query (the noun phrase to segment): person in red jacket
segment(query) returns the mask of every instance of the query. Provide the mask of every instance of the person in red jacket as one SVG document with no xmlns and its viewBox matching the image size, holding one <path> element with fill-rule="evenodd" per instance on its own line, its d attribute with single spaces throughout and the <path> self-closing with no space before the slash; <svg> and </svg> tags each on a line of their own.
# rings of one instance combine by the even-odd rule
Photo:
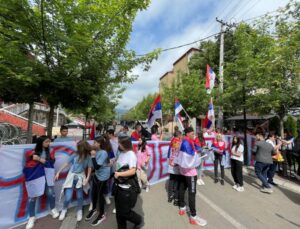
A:
<svg viewBox="0 0 300 229">
<path fill-rule="evenodd" d="M 139 141 L 140 137 L 141 139 L 141 134 L 142 126 L 140 124 L 136 124 L 135 129 L 136 130 L 132 132 L 131 136 L 131 140 L 134 141 Z"/>
<path fill-rule="evenodd" d="M 226 145 L 224 141 L 222 140 L 222 136 L 221 134 L 217 134 L 216 138 L 212 145 L 212 148 L 214 152 L 214 158 L 215 156 L 214 163 L 214 169 L 215 183 L 217 183 L 219 181 L 218 176 L 218 164 L 220 164 L 221 170 L 221 177 L 220 181 L 221 185 L 224 185 L 224 175 L 225 177 L 224 170 L 224 164 L 222 164 L 222 160 L 225 152 Z"/>
</svg>

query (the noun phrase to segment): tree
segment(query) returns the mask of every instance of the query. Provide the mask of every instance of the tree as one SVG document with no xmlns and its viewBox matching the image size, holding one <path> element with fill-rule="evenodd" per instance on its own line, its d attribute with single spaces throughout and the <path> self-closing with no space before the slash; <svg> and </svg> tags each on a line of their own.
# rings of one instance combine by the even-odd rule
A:
<svg viewBox="0 0 300 229">
<path fill-rule="evenodd" d="M 142 120 L 146 120 L 148 116 L 148 114 L 152 104 L 157 96 L 157 94 L 155 93 L 153 94 L 149 94 L 146 96 L 139 102 L 127 112 L 123 115 L 122 119 L 126 121 Z"/>
<path fill-rule="evenodd" d="M 46 0 L 22 1 L 17 0 L 7 1 L 1 0 L 1 10 L 5 12 L 5 17 L 1 17 L 6 24 L 23 25 L 23 27 L 17 29 L 11 28 L 3 32 L 12 42 L 15 35 L 22 34 L 26 52 L 31 54 L 33 58 L 44 66 L 43 76 L 39 82 L 39 91 L 42 97 L 50 106 L 49 118 L 47 127 L 50 137 L 52 130 L 54 107 L 59 104 L 72 110 L 83 110 L 93 106 L 98 98 L 102 96 L 108 86 L 128 82 L 132 82 L 135 78 L 128 73 L 132 68 L 140 64 L 144 64 L 145 69 L 149 68 L 149 63 L 159 54 L 158 50 L 142 57 L 137 57 L 134 52 L 126 49 L 132 27 L 132 23 L 138 10 L 143 10 L 149 5 L 149 1 L 139 0 L 132 1 L 120 0 L 105 1 L 101 0 L 66 1 L 62 0 L 44 1 Z M 16 20 L 19 13 L 25 16 L 20 19 Z"/>
</svg>

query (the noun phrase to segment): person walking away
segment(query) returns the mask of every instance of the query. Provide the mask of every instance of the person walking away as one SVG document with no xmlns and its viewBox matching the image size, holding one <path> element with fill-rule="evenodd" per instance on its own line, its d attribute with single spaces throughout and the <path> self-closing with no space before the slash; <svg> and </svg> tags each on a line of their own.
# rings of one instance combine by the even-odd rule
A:
<svg viewBox="0 0 300 229">
<path fill-rule="evenodd" d="M 142 228 L 143 218 L 138 214 L 132 210 L 137 202 L 138 189 L 140 193 L 138 182 L 135 182 L 137 162 L 137 158 L 133 150 L 132 143 L 130 137 L 122 137 L 119 142 L 119 147 L 121 151 L 117 158 L 116 165 L 116 171 L 114 175 L 115 179 L 114 191 L 116 212 L 116 218 L 118 226 L 118 229 L 127 229 L 127 221 L 134 223 L 134 228 Z"/>
<path fill-rule="evenodd" d="M 146 192 L 149 192 L 150 184 L 149 186 L 148 175 L 148 169 L 151 155 L 150 152 L 149 148 L 147 145 L 146 139 L 143 136 L 139 141 L 137 155 L 137 171 L 136 171 L 140 187 L 141 188 L 145 187 Z"/>
<path fill-rule="evenodd" d="M 59 220 L 63 221 L 67 213 L 67 209 L 71 201 L 73 193 L 73 190 L 76 190 L 77 204 L 77 222 L 82 220 L 83 195 L 83 187 L 88 183 L 91 173 L 92 167 L 92 163 L 90 157 L 90 153 L 92 149 L 88 142 L 84 140 L 82 140 L 77 143 L 77 152 L 71 155 L 67 163 L 64 164 L 58 171 L 55 177 L 56 181 L 59 177 L 61 171 L 70 166 L 71 166 L 68 173 L 67 177 L 63 185 L 62 190 L 64 193 L 65 198 L 64 199 L 63 209 L 62 210 L 59 217 Z M 87 178 L 85 175 L 85 169 L 88 168 Z"/>
<path fill-rule="evenodd" d="M 234 182 L 233 189 L 234 189 L 239 192 L 243 192 L 244 191 L 243 180 L 243 172 L 244 152 L 244 147 L 241 142 L 241 140 L 239 137 L 235 136 L 234 136 L 232 141 L 231 154 L 231 172 Z"/>
<path fill-rule="evenodd" d="M 70 137 L 68 137 L 68 127 L 64 125 L 63 124 L 60 128 L 60 132 L 61 136 L 56 138 L 55 138 L 54 142 L 56 143 L 57 142 L 62 142 L 73 141 L 75 140 Z"/>
<path fill-rule="evenodd" d="M 267 173 L 270 166 L 273 162 L 272 157 L 272 155 L 276 155 L 274 147 L 269 143 L 267 143 L 264 139 L 264 133 L 261 129 L 257 129 L 256 136 L 256 143 L 252 150 L 252 152 L 255 157 L 255 172 L 258 178 L 262 183 L 262 188 L 259 190 L 264 193 L 273 193 L 273 191 L 267 179 Z"/>
<path fill-rule="evenodd" d="M 214 152 L 214 158 L 215 156 L 214 163 L 214 171 L 215 181 L 213 182 L 217 183 L 219 181 L 218 174 L 218 164 L 220 164 L 221 172 L 221 177 L 220 181 L 221 185 L 224 185 L 224 180 L 225 174 L 224 169 L 224 165 L 222 160 L 225 152 L 226 145 L 224 141 L 222 140 L 222 136 L 221 134 L 217 134 L 216 139 L 213 143 L 212 146 L 212 148 Z"/>
<path fill-rule="evenodd" d="M 174 200 L 173 205 L 174 203 L 174 207 L 179 205 L 179 179 L 180 175 L 179 166 L 174 164 L 174 160 L 177 156 L 180 149 L 180 147 L 182 139 L 182 135 L 181 131 L 177 130 L 176 130 L 174 134 L 174 136 L 171 140 L 169 149 L 168 153 L 169 165 L 168 170 L 169 174 L 168 193 L 168 202 L 170 203 Z"/>
<path fill-rule="evenodd" d="M 190 224 L 195 225 L 205 226 L 208 222 L 206 220 L 197 216 L 196 207 L 196 190 L 197 172 L 196 167 L 198 167 L 200 163 L 199 157 L 194 140 L 194 131 L 192 127 L 187 127 L 185 130 L 185 136 L 181 143 L 180 150 L 176 158 L 174 163 L 179 165 L 181 175 L 179 179 L 179 205 L 180 209 L 179 211 L 179 215 L 185 215 L 186 211 L 186 205 L 184 200 L 185 192 L 188 188 L 188 199 L 190 211 L 190 218 L 189 220 Z"/>
<path fill-rule="evenodd" d="M 35 216 L 36 212 L 35 211 L 37 199 L 42 196 L 46 193 L 48 199 L 50 204 L 50 213 L 53 218 L 58 218 L 59 214 L 55 207 L 55 202 L 54 179 L 54 166 L 55 160 L 54 155 L 50 154 L 49 146 L 51 141 L 47 136 L 42 136 L 37 139 L 37 143 L 33 151 L 26 152 L 25 157 L 25 166 L 23 170 L 23 173 L 25 177 L 25 184 L 28 196 L 28 209 L 30 217 L 26 226 L 26 229 L 30 229 L 34 227 L 35 221 L 36 220 Z"/>
<path fill-rule="evenodd" d="M 267 173 L 268 183 L 272 185 L 277 186 L 277 184 L 273 181 L 278 163 L 276 160 L 277 159 L 273 157 L 273 162 L 270 166 Z M 267 143 L 271 144 L 274 149 L 277 155 L 278 152 L 279 154 L 279 149 L 280 149 L 282 144 L 281 143 L 277 144 L 276 143 L 275 135 L 272 133 L 270 133 L 266 141 Z M 275 156 L 276 158 L 276 155 Z"/>
</svg>

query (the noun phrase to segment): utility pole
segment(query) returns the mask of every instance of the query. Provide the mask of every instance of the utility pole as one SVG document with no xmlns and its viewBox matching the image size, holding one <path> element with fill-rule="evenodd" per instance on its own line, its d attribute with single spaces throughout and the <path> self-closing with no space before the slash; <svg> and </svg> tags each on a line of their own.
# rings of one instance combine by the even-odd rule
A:
<svg viewBox="0 0 300 229">
<path fill-rule="evenodd" d="M 220 49 L 219 68 L 219 82 L 220 80 L 219 86 L 220 96 L 219 101 L 223 102 L 222 101 L 223 93 L 223 75 L 224 57 L 224 28 L 226 24 L 223 20 L 219 20 L 217 17 L 215 20 L 221 24 L 220 39 Z M 217 128 L 221 129 L 222 131 L 223 127 L 223 108 L 221 104 L 219 106 L 218 115 L 218 119 Z"/>
</svg>

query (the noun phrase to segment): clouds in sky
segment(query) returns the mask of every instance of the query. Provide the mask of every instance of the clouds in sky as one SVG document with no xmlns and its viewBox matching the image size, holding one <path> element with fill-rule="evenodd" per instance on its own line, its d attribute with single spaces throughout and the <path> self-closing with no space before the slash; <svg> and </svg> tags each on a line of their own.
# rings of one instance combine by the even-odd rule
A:
<svg viewBox="0 0 300 229">
<path fill-rule="evenodd" d="M 219 31 L 220 26 L 215 20 L 216 17 L 231 22 L 237 22 L 263 14 L 275 10 L 279 7 L 285 6 L 289 0 L 189 0 L 152 0 L 152 2 L 147 10 L 138 13 L 134 23 L 133 30 L 128 48 L 134 50 L 139 54 L 143 54 L 151 51 L 156 48 L 166 48 L 176 46 L 197 40 Z M 144 73 L 140 67 L 133 69 L 132 73 L 140 76 L 133 84 L 128 85 L 123 97 L 120 101 L 118 108 L 125 109 L 131 108 L 145 96 L 150 93 L 158 92 L 159 78 L 166 72 L 172 70 L 172 64 L 185 52 L 192 47 L 198 47 L 199 43 L 193 45 L 162 53 L 158 59 L 152 63 L 150 70 Z"/>
</svg>

